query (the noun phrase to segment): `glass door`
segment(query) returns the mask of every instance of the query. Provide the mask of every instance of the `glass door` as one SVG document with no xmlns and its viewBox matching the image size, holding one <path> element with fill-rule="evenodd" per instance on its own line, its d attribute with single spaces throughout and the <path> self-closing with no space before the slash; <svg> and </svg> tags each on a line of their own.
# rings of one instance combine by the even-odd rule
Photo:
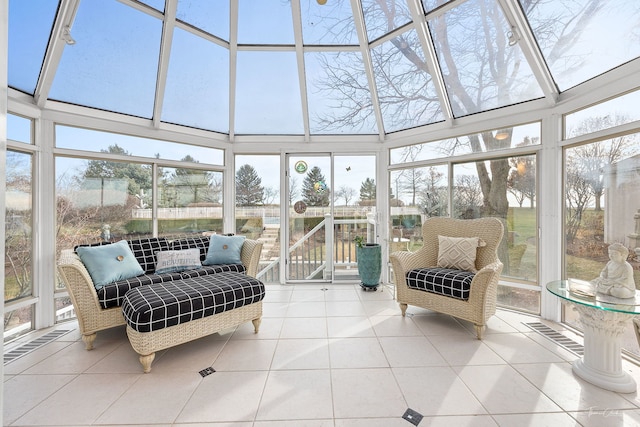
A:
<svg viewBox="0 0 640 427">
<path fill-rule="evenodd" d="M 288 216 L 287 221 L 288 239 L 286 281 L 345 281 L 350 282 L 359 281 L 354 237 L 361 236 L 369 243 L 377 242 L 377 230 L 375 168 L 375 155 L 288 154 L 287 159 Z"/>
<path fill-rule="evenodd" d="M 292 154 L 288 156 L 287 186 L 289 203 L 288 216 L 288 244 L 286 266 L 286 281 L 331 281 L 333 277 L 333 266 L 332 251 L 326 249 L 332 247 L 332 215 L 331 158 L 329 154 L 307 154 L 303 155 Z"/>
</svg>

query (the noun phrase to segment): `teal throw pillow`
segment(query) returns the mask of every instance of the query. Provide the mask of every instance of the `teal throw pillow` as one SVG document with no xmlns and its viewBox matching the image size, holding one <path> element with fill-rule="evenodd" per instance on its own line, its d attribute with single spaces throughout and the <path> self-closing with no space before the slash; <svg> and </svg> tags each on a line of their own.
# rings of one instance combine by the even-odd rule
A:
<svg viewBox="0 0 640 427">
<path fill-rule="evenodd" d="M 234 236 L 212 235 L 210 239 L 209 247 L 206 258 L 202 265 L 231 264 L 241 264 L 241 250 L 246 236 Z"/>
<path fill-rule="evenodd" d="M 155 271 L 156 274 L 160 274 L 174 272 L 179 272 L 191 269 L 196 269 L 201 267 L 200 254 L 200 249 L 196 248 L 191 249 L 162 251 L 156 253 L 157 261 Z"/>
<path fill-rule="evenodd" d="M 134 277 L 145 273 L 133 254 L 126 240 L 122 240 L 109 245 L 88 247 L 78 247 L 76 251 L 78 255 L 87 269 L 94 283 L 95 289 L 100 289 L 105 285 L 109 283 Z"/>
</svg>

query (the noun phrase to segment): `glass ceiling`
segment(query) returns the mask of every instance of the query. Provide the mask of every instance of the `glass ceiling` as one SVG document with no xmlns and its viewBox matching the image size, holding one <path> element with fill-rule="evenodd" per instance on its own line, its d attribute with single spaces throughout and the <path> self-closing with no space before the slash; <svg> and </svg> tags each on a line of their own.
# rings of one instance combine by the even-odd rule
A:
<svg viewBox="0 0 640 427">
<path fill-rule="evenodd" d="M 44 109 L 51 100 L 149 119 L 154 127 L 164 122 L 232 135 L 383 135 L 545 97 L 554 102 L 558 94 L 640 56 L 640 3 L 636 0 L 392 0 L 327 0 L 323 6 L 316 0 L 98 0 L 39 0 L 37 6 L 25 0 L 9 0 L 9 87 L 33 96 L 36 104 Z"/>
</svg>

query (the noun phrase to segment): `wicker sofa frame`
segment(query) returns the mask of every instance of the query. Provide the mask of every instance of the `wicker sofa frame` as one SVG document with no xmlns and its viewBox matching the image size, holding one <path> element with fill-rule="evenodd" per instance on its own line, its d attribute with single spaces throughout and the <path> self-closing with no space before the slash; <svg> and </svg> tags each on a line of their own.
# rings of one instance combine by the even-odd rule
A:
<svg viewBox="0 0 640 427">
<path fill-rule="evenodd" d="M 150 332 L 138 332 L 127 324 L 126 332 L 131 345 L 135 352 L 139 354 L 139 360 L 143 367 L 144 374 L 150 372 L 152 363 L 155 358 L 155 353 L 162 350 L 210 335 L 214 333 L 238 326 L 248 321 L 252 321 L 255 333 L 259 332 L 262 313 L 262 301 L 258 302 L 199 319 Z"/>
<path fill-rule="evenodd" d="M 397 299 L 404 317 L 408 306 L 411 305 L 450 315 L 473 323 L 475 327 L 477 338 L 481 340 L 488 319 L 495 314 L 498 282 L 503 266 L 498 257 L 497 250 L 504 233 L 504 226 L 498 218 L 486 218 L 466 220 L 438 217 L 427 219 L 423 225 L 423 247 L 414 252 L 404 251 L 393 252 L 390 256 L 394 275 Z M 463 300 L 422 290 L 407 288 L 406 275 L 410 270 L 420 268 L 433 268 L 437 267 L 438 251 L 438 235 L 456 237 L 479 237 L 486 242 L 486 246 L 478 248 L 476 262 L 477 272 L 472 280 L 468 300 Z"/>
<path fill-rule="evenodd" d="M 89 272 L 73 249 L 64 249 L 58 259 L 57 268 L 60 276 L 65 285 L 71 299 L 77 317 L 79 328 L 86 350 L 93 350 L 93 344 L 99 331 L 125 325 L 125 320 L 123 316 L 121 307 L 116 307 L 105 309 L 100 305 L 97 293 Z M 241 260 L 246 269 L 246 274 L 253 277 L 257 275 L 257 270 L 263 243 L 255 240 L 245 239 L 241 251 Z M 224 322 L 225 317 L 216 320 L 210 319 L 211 325 L 201 321 L 203 330 L 211 327 L 225 329 L 234 325 L 227 326 L 227 323 L 216 324 L 216 322 Z M 182 329 L 194 328 L 194 332 L 186 332 L 185 334 L 198 334 L 196 322 L 190 322 L 184 325 L 192 325 Z M 175 345 L 186 341 L 179 337 L 173 337 Z M 160 343 L 165 339 L 161 334 L 156 334 Z M 151 344 L 140 344 L 142 348 Z M 253 309 L 261 311 L 261 306 Z"/>
</svg>

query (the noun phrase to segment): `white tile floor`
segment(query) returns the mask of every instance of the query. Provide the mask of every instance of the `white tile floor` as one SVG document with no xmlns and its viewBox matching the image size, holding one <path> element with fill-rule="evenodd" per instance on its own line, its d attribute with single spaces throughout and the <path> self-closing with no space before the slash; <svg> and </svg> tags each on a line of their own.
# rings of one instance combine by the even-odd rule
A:
<svg viewBox="0 0 640 427">
<path fill-rule="evenodd" d="M 425 416 L 418 426 L 640 426 L 640 399 L 637 394 L 619 394 L 600 389 L 573 376 L 570 363 L 578 357 L 523 325 L 538 318 L 501 310 L 490 321 L 483 341 L 477 341 L 471 324 L 410 306 L 410 316 L 403 318 L 388 288 L 380 288 L 378 292 L 363 292 L 358 286 L 312 284 L 291 286 L 268 285 L 260 334 L 254 334 L 250 324 L 161 352 L 156 357 L 150 374 L 143 374 L 136 355 L 129 345 L 123 327 L 99 333 L 93 351 L 85 351 L 73 322 L 58 326 L 75 330 L 38 349 L 5 365 L 3 424 L 14 426 L 124 425 L 246 427 L 411 427 L 409 422 L 401 418 L 408 407 Z M 640 367 L 625 361 L 622 366 L 640 383 Z M 217 371 L 204 378 L 197 372 L 211 365 Z M 8 352 L 18 343 L 6 346 Z"/>
</svg>

